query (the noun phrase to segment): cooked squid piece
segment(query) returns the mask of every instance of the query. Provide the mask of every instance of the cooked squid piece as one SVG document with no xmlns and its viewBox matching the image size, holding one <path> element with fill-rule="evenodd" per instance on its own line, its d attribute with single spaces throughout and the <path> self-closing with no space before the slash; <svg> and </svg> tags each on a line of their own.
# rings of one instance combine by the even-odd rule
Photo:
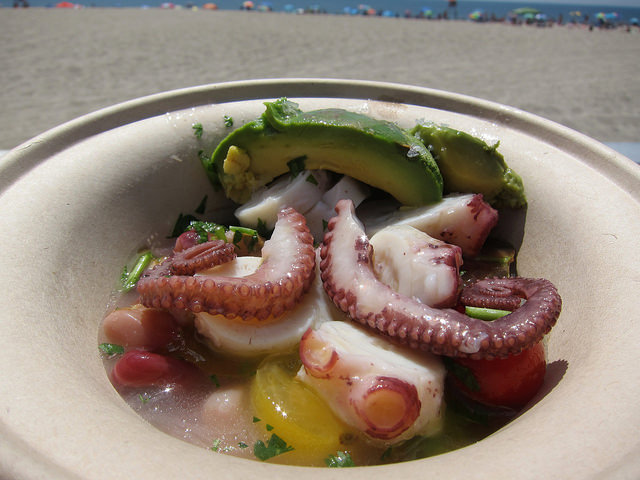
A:
<svg viewBox="0 0 640 480">
<path fill-rule="evenodd" d="M 348 322 L 326 322 L 316 330 L 308 330 L 302 338 L 299 351 L 303 366 L 298 373 L 298 378 L 316 391 L 329 405 L 336 415 L 375 444 L 391 445 L 411 438 L 416 435 L 431 435 L 437 433 L 441 427 L 445 370 L 439 358 L 428 353 L 418 353 L 395 345 Z"/>
<path fill-rule="evenodd" d="M 368 235 L 372 235 L 387 226 L 400 225 L 409 225 L 434 237 L 448 243 L 460 246 L 465 256 L 474 256 L 478 254 L 490 232 L 498 222 L 498 212 L 485 202 L 481 194 L 452 194 L 443 198 L 440 202 L 422 207 L 395 209 L 382 214 L 378 208 L 367 209 L 358 213 Z"/>
<path fill-rule="evenodd" d="M 399 225 L 384 228 L 371 237 L 370 242 L 373 248 L 373 269 L 378 279 L 396 291 L 430 306 L 441 308 L 456 306 L 460 281 L 459 270 L 462 263 L 462 251 L 460 247 L 446 243 L 408 225 Z"/>
</svg>

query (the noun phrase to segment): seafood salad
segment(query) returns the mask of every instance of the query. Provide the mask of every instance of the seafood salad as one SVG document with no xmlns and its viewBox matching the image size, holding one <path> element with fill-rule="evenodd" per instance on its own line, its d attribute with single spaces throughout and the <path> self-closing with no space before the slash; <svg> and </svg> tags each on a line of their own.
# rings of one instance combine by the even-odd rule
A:
<svg viewBox="0 0 640 480">
<path fill-rule="evenodd" d="M 308 466 L 345 467 L 383 464 L 428 457 L 474 443 L 502 427 L 534 399 L 544 382 L 546 363 L 543 339 L 560 316 L 561 299 L 554 285 L 546 279 L 518 277 L 515 271 L 516 248 L 493 234 L 503 212 L 524 212 L 527 204 L 523 183 L 494 145 L 446 126 L 420 120 L 412 129 L 338 108 L 303 112 L 296 103 L 284 98 L 266 104 L 262 116 L 231 131 L 201 163 L 213 186 L 236 204 L 233 221 L 181 215 L 169 243 L 164 248 L 144 249 L 130 268 L 125 268 L 118 295 L 100 323 L 99 346 L 109 379 L 128 404 L 157 428 L 211 451 L 259 461 Z"/>
</svg>

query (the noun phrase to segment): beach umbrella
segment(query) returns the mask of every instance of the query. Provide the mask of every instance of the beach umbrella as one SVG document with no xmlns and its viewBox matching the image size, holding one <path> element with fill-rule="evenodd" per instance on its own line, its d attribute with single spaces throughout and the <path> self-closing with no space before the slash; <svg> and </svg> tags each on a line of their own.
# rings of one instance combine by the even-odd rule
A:
<svg viewBox="0 0 640 480">
<path fill-rule="evenodd" d="M 207 3 L 203 4 L 202 8 L 206 10 L 217 10 L 218 8 L 218 6 L 214 3 Z"/>
<path fill-rule="evenodd" d="M 290 13 L 294 12 L 295 10 L 295 6 L 291 4 L 287 4 L 283 6 L 285 12 Z"/>
<path fill-rule="evenodd" d="M 394 12 L 390 10 L 384 10 L 381 15 L 381 16 L 386 17 L 394 17 L 396 16 L 395 12 Z"/>
<path fill-rule="evenodd" d="M 75 6 L 76 5 L 72 3 L 67 1 L 63 1 L 57 4 L 56 3 L 56 8 L 74 8 Z"/>
<path fill-rule="evenodd" d="M 468 18 L 473 21 L 482 21 L 484 18 L 484 11 L 479 9 L 475 10 L 469 14 Z"/>
<path fill-rule="evenodd" d="M 538 9 L 530 7 L 521 7 L 511 11 L 517 15 L 535 15 L 541 13 Z"/>
<path fill-rule="evenodd" d="M 636 17 L 632 17 L 629 21 L 630 24 L 636 26 L 640 25 L 640 20 Z"/>
<path fill-rule="evenodd" d="M 249 0 L 242 2 L 242 8 L 246 10 L 252 10 L 254 7 L 254 2 L 250 0 Z"/>
<path fill-rule="evenodd" d="M 431 8 L 427 7 L 422 7 L 420 11 L 420 16 L 426 18 L 431 18 L 433 15 L 433 11 Z"/>
</svg>

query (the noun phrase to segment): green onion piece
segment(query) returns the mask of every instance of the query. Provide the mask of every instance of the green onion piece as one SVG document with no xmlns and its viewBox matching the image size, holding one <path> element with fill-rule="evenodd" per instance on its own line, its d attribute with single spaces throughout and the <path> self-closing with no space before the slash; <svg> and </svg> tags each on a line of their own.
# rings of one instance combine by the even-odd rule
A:
<svg viewBox="0 0 640 480">
<path fill-rule="evenodd" d="M 196 123 L 192 125 L 194 132 L 194 133 L 197 138 L 201 138 L 203 133 L 203 125 L 200 123 Z"/>
<path fill-rule="evenodd" d="M 154 257 L 150 251 L 147 251 L 139 256 L 132 270 L 126 276 L 123 280 L 120 292 L 128 292 L 134 288 L 143 272 L 149 265 L 154 258 Z"/>
<path fill-rule="evenodd" d="M 227 115 L 225 115 L 223 116 L 224 124 L 226 127 L 232 127 L 234 122 L 232 117 Z"/>
<path fill-rule="evenodd" d="M 509 314 L 513 312 L 505 310 L 494 309 L 478 307 L 469 306 L 465 306 L 465 313 L 470 317 L 486 321 L 492 321 Z"/>
<path fill-rule="evenodd" d="M 214 229 L 214 234 L 217 239 L 222 240 L 226 242 L 226 230 L 223 226 L 219 225 Z"/>
</svg>

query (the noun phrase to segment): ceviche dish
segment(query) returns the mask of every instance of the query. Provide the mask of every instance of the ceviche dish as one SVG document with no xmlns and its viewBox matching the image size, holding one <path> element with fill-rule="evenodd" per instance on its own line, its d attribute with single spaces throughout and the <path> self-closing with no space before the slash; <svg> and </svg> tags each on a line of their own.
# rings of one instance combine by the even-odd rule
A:
<svg viewBox="0 0 640 480">
<path fill-rule="evenodd" d="M 98 345 L 110 382 L 127 403 L 147 421 L 164 432 L 216 453 L 264 462 L 319 467 L 352 467 L 393 463 L 428 457 L 470 445 L 498 430 L 532 402 L 544 383 L 546 368 L 544 340 L 560 316 L 562 299 L 549 279 L 520 277 L 516 270 L 517 248 L 495 231 L 503 214 L 524 216 L 527 204 L 523 181 L 499 151 L 499 144 L 423 119 L 409 129 L 364 114 L 333 108 L 305 111 L 287 98 L 265 103 L 264 114 L 237 127 L 226 116 L 227 136 L 199 159 L 213 188 L 234 205 L 234 218 L 205 218 L 208 195 L 190 212 L 181 213 L 172 231 L 158 233 L 167 239 L 165 245 L 142 245 L 137 257 L 123 260 L 122 280 L 99 326 Z M 193 124 L 194 135 L 201 136 L 207 125 Z"/>
</svg>

